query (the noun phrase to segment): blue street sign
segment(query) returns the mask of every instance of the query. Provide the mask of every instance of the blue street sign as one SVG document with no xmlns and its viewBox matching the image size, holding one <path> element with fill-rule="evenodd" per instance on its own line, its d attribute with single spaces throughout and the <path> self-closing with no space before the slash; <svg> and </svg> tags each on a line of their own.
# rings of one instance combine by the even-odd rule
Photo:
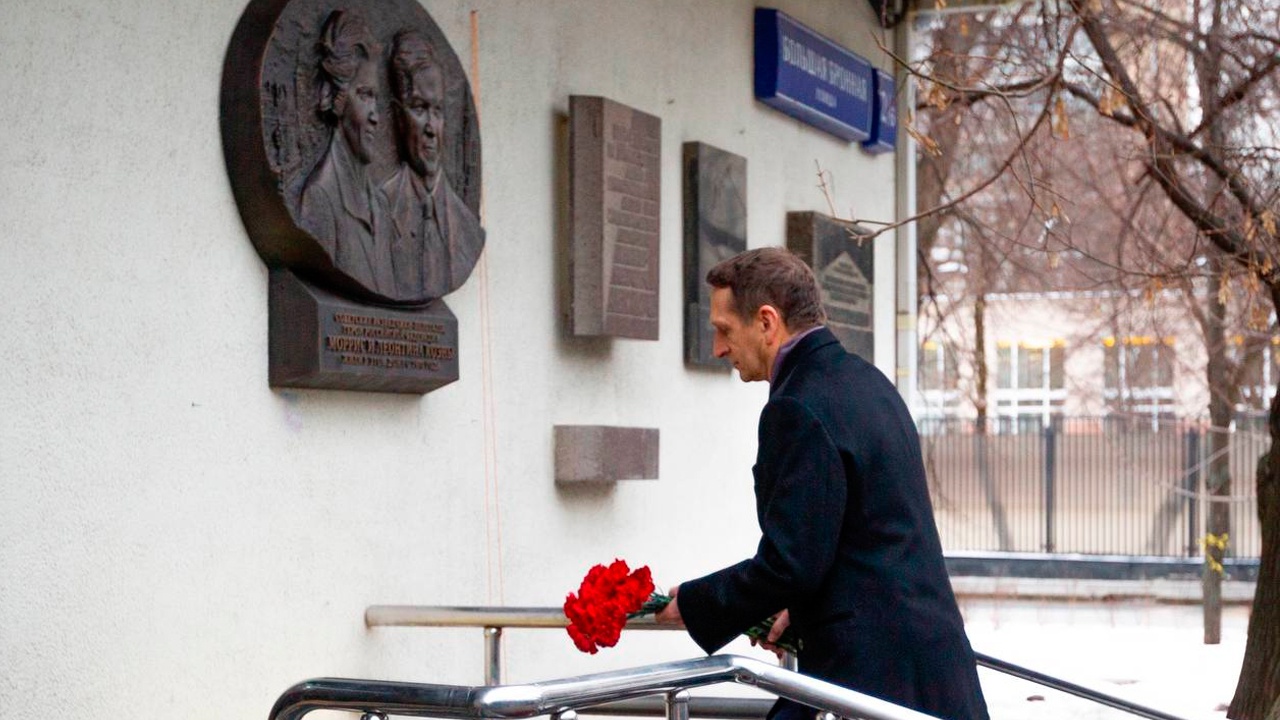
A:
<svg viewBox="0 0 1280 720">
<path fill-rule="evenodd" d="M 869 62 L 775 9 L 757 7 L 755 15 L 755 94 L 758 99 L 774 108 L 847 141 L 865 142 L 872 135 L 873 89 L 873 68 Z"/>
<path fill-rule="evenodd" d="M 878 68 L 874 73 L 875 105 L 871 135 L 862 145 L 865 151 L 872 154 L 894 152 L 897 132 L 897 121 L 894 77 Z"/>
</svg>

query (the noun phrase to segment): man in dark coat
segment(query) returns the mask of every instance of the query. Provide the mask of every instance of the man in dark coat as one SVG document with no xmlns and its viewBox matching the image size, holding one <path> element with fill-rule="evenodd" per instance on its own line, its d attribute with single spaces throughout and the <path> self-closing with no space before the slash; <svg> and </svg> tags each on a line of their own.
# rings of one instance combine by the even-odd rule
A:
<svg viewBox="0 0 1280 720">
<path fill-rule="evenodd" d="M 845 350 L 827 328 L 814 275 L 800 259 L 780 247 L 751 250 L 721 263 L 708 272 L 715 355 L 730 360 L 744 381 L 768 380 L 771 392 L 760 418 L 757 462 L 754 468 L 757 517 L 763 535 L 753 558 L 671 589 L 676 598 L 658 618 L 660 622 L 683 622 L 693 639 L 710 654 L 749 628 L 776 614 L 774 639 L 788 624 L 803 645 L 797 655 L 800 672 L 948 720 L 984 720 L 988 717 L 970 644 L 947 576 L 927 489 L 917 431 L 897 390 L 877 368 Z M 770 714 L 776 720 L 813 720 L 813 709 L 781 700 Z"/>
</svg>

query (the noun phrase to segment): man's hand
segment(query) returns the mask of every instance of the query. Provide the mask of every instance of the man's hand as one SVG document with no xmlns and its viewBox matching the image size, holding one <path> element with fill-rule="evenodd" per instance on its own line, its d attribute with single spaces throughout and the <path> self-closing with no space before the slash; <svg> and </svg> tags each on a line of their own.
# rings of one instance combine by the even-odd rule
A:
<svg viewBox="0 0 1280 720">
<path fill-rule="evenodd" d="M 773 622 L 769 633 L 766 639 L 759 642 L 760 646 L 774 653 L 780 660 L 786 652 L 786 651 L 775 644 L 790 624 L 789 615 L 789 610 L 785 609 L 773 618 Z M 757 641 L 752 639 L 751 644 L 756 645 Z"/>
<path fill-rule="evenodd" d="M 668 593 L 672 600 L 666 607 L 655 616 L 655 621 L 660 624 L 665 624 L 676 625 L 680 627 L 684 627 L 684 623 L 677 602 L 677 598 L 679 587 L 678 585 L 671 588 Z"/>
</svg>

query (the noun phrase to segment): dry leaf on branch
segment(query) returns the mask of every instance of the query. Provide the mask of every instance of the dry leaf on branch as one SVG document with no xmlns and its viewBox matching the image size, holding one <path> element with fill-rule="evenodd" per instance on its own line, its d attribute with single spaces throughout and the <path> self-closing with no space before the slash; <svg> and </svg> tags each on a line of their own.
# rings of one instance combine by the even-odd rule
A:
<svg viewBox="0 0 1280 720">
<path fill-rule="evenodd" d="M 1053 133 L 1064 140 L 1070 140 L 1070 133 L 1065 102 L 1060 94 L 1056 100 L 1053 111 L 1052 126 Z"/>
</svg>

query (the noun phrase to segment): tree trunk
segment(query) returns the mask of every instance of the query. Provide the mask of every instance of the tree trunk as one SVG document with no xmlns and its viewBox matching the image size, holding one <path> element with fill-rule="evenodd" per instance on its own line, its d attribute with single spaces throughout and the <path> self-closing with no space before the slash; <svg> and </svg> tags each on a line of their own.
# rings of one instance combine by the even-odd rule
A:
<svg viewBox="0 0 1280 720">
<path fill-rule="evenodd" d="M 999 549 L 1003 551 L 1011 551 L 1012 543 L 1005 511 L 990 471 L 988 436 L 988 421 L 987 406 L 989 369 L 986 361 L 985 348 L 985 294 L 979 293 L 974 304 L 976 399 L 975 450 L 980 486 L 983 490 L 991 512 Z"/>
<path fill-rule="evenodd" d="M 1207 438 L 1207 462 L 1205 487 L 1209 496 L 1206 534 L 1203 540 L 1203 616 L 1205 644 L 1219 644 L 1221 639 L 1223 560 L 1229 539 L 1229 504 L 1221 499 L 1230 494 L 1230 424 L 1234 397 L 1226 353 L 1225 320 L 1225 305 L 1220 301 L 1221 263 L 1217 252 L 1209 255 L 1209 277 L 1206 322 L 1204 328 L 1207 356 L 1206 368 L 1209 399 L 1210 426 Z"/>
<path fill-rule="evenodd" d="M 923 152 L 917 153 L 917 207 L 924 209 L 937 207 L 943 204 L 947 194 L 947 184 L 958 154 L 954 150 L 937 154 Z M 934 33 L 935 56 L 939 58 L 936 69 L 937 74 L 951 82 L 963 84 L 968 73 L 965 61 L 979 37 L 978 33 L 963 34 L 941 30 Z M 953 106 L 945 109 L 931 108 L 924 110 L 932 119 L 929 125 L 929 135 L 940 148 L 956 148 L 962 127 L 953 120 L 961 109 Z M 927 256 L 935 245 L 939 232 L 950 213 L 931 213 L 917 220 L 917 246 L 920 253 Z M 921 263 L 917 270 L 922 274 L 920 286 L 925 287 L 924 273 L 928 271 L 927 264 Z"/>
<path fill-rule="evenodd" d="M 1271 448 L 1259 459 L 1257 473 L 1257 504 L 1262 536 L 1261 559 L 1242 669 L 1236 692 L 1227 714 L 1233 720 L 1271 720 L 1280 708 L 1280 393 L 1272 401 L 1269 414 Z"/>
<path fill-rule="evenodd" d="M 1206 312 L 1203 330 L 1207 356 L 1206 366 L 1210 422 L 1208 433 L 1205 487 L 1209 496 L 1206 534 L 1203 540 L 1203 615 L 1205 644 L 1219 644 L 1221 637 L 1223 559 L 1229 539 L 1229 505 L 1223 500 L 1230 492 L 1231 483 L 1229 462 L 1231 416 L 1236 397 L 1236 384 L 1227 355 L 1225 326 L 1226 306 L 1222 299 L 1223 259 L 1219 252 L 1212 250 L 1206 254 L 1208 278 Z M 1224 9 L 1222 3 L 1214 1 L 1208 14 L 1208 27 L 1203 29 L 1206 52 L 1193 56 L 1193 64 L 1203 113 L 1220 118 L 1222 87 L 1222 49 L 1220 45 Z M 1220 213 L 1226 212 L 1225 203 L 1217 200 L 1227 194 L 1220 178 L 1212 178 L 1209 183 L 1211 208 Z M 1227 128 L 1222 121 L 1209 123 L 1208 136 L 1210 147 L 1224 147 L 1227 142 Z M 1205 15 L 1197 1 L 1192 12 L 1197 24 Z M 1213 239 L 1205 238 L 1211 248 Z"/>
</svg>

